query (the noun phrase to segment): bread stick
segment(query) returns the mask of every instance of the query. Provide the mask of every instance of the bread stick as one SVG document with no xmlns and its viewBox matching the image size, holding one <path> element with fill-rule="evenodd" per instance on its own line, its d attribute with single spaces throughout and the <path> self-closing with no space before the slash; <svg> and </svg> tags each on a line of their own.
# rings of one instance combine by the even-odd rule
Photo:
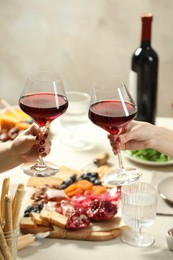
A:
<svg viewBox="0 0 173 260">
<path fill-rule="evenodd" d="M 5 238 L 1 225 L 0 226 L 0 248 L 3 256 L 5 260 L 12 260 L 12 256 L 11 254 Z"/>
<path fill-rule="evenodd" d="M 17 196 L 18 190 L 24 190 L 24 184 L 18 184 L 17 189 L 16 187 L 16 191 L 13 198 L 12 205 L 12 207 L 13 211 L 16 203 L 16 199 L 18 195 Z"/>
<path fill-rule="evenodd" d="M 13 223 L 12 218 L 12 201 L 10 196 L 8 195 L 5 196 L 5 201 L 4 205 L 5 213 L 4 217 L 5 221 L 4 232 L 12 232 L 13 228 L 12 221 Z"/>
<path fill-rule="evenodd" d="M 18 224 L 19 216 L 20 211 L 23 197 L 24 193 L 24 186 L 23 184 L 19 184 L 16 190 L 13 201 L 12 206 L 12 215 L 13 223 L 13 227 L 14 231 L 16 229 Z"/>
<path fill-rule="evenodd" d="M 0 251 L 0 258 L 1 260 L 5 260 L 5 259 L 1 251 L 1 248 Z"/>
<path fill-rule="evenodd" d="M 4 218 L 4 201 L 5 195 L 7 195 L 9 191 L 10 178 L 8 177 L 3 180 L 1 195 L 1 223 L 3 226 Z"/>
<path fill-rule="evenodd" d="M 6 231 L 9 236 L 11 235 L 13 231 L 12 220 L 12 201 L 10 196 L 8 195 L 6 195 L 5 198 L 5 202 L 4 206 L 5 210 L 5 215 L 4 217 L 5 221 L 5 225 L 3 231 L 4 231 L 5 233 Z M 12 254 L 13 250 L 13 240 L 11 239 L 7 239 L 7 244 Z"/>
<path fill-rule="evenodd" d="M 1 209 L 1 196 L 0 198 L 0 224 L 2 227 L 2 222 Z"/>
</svg>

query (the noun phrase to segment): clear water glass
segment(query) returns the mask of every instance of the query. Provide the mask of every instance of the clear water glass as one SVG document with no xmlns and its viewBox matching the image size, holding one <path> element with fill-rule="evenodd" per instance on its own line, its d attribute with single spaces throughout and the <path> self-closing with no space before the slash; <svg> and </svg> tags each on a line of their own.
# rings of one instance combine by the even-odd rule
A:
<svg viewBox="0 0 173 260">
<path fill-rule="evenodd" d="M 124 231 L 120 239 L 125 243 L 135 246 L 140 247 L 144 247 L 151 246 L 155 241 L 153 236 L 149 234 L 143 232 L 142 229 L 148 227 L 154 223 L 156 217 L 157 197 L 158 192 L 156 187 L 148 183 L 138 182 L 131 184 L 126 186 L 126 185 L 122 187 L 121 203 L 122 209 L 122 216 L 123 220 L 127 226 L 131 227 L 132 229 Z"/>
<path fill-rule="evenodd" d="M 63 127 L 64 131 L 63 137 L 61 141 L 64 144 L 73 148 L 80 149 L 87 149 L 87 148 L 90 144 L 87 142 L 86 137 L 85 130 L 86 132 L 86 125 L 88 122 L 88 110 L 90 97 L 87 93 L 78 91 L 67 91 L 66 93 L 68 98 L 69 106 L 67 111 L 60 120 L 61 126 Z"/>
</svg>

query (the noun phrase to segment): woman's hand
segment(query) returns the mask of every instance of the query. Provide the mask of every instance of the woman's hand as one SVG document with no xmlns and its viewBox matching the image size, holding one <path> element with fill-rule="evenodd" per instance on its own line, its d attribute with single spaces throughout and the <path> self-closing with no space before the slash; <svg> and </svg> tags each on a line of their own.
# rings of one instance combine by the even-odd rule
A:
<svg viewBox="0 0 173 260">
<path fill-rule="evenodd" d="M 42 132 L 39 127 L 35 124 L 32 124 L 30 127 L 15 138 L 11 146 L 11 149 L 16 156 L 21 162 L 21 163 L 34 161 L 39 158 L 37 157 L 40 155 L 44 157 L 45 156 L 50 153 L 50 142 L 48 134 L 48 131 Z"/>
<path fill-rule="evenodd" d="M 125 128 L 120 136 L 112 135 L 108 134 L 108 138 L 112 147 L 114 154 L 116 154 L 121 150 L 134 150 L 146 148 L 153 148 L 155 145 L 155 138 L 157 134 L 157 130 L 158 130 L 155 126 L 149 123 L 143 122 L 133 121 Z"/>
</svg>

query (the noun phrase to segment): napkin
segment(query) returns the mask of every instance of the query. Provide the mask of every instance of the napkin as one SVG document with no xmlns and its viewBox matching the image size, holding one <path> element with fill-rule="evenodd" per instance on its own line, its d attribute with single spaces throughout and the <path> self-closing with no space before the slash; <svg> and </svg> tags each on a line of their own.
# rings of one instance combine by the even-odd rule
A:
<svg viewBox="0 0 173 260">
<path fill-rule="evenodd" d="M 158 198 L 157 211 L 157 215 L 173 216 L 173 207 L 168 204 L 160 195 L 161 194 L 158 194 Z M 165 179 L 169 177 L 173 177 L 173 173 L 167 172 L 163 173 L 165 172 L 152 172 L 152 176 L 151 183 L 156 186 L 158 186 L 160 182 L 161 182 Z"/>
</svg>

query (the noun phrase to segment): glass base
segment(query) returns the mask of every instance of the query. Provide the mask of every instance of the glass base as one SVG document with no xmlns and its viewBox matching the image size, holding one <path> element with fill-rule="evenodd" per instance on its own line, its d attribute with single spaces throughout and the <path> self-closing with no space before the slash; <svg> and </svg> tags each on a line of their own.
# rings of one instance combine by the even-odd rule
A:
<svg viewBox="0 0 173 260">
<path fill-rule="evenodd" d="M 37 177 L 47 177 L 55 175 L 59 170 L 59 167 L 57 165 L 50 162 L 45 161 L 46 167 L 36 167 L 35 161 L 34 163 L 26 163 L 22 165 L 22 169 L 24 173 L 30 176 Z"/>
<path fill-rule="evenodd" d="M 155 240 L 153 236 L 149 234 L 145 233 L 139 233 L 131 231 L 130 231 L 127 230 L 123 232 L 121 236 L 121 241 L 127 244 L 137 247 L 148 247 L 154 244 Z"/>
<path fill-rule="evenodd" d="M 112 186 L 120 186 L 129 184 L 135 182 L 140 178 L 142 174 L 141 173 L 138 169 L 132 168 L 125 168 L 127 169 L 123 169 L 123 171 L 120 169 L 115 169 L 109 172 L 104 176 L 103 181 L 104 183 L 109 185 Z"/>
</svg>

